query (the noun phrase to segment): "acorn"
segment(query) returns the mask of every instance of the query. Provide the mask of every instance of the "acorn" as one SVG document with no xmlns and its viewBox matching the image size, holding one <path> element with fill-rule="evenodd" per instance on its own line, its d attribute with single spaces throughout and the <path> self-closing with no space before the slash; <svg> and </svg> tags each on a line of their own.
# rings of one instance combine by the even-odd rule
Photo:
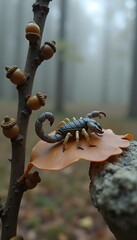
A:
<svg viewBox="0 0 137 240">
<path fill-rule="evenodd" d="M 27 25 L 25 30 L 26 34 L 25 36 L 27 40 L 29 40 L 31 42 L 37 42 L 40 38 L 40 27 L 34 22 L 29 22 L 31 23 L 27 23 L 29 24 Z"/>
<path fill-rule="evenodd" d="M 21 236 L 15 236 L 9 239 L 10 240 L 23 240 L 25 239 Z"/>
<path fill-rule="evenodd" d="M 27 189 L 33 189 L 35 186 L 36 188 L 36 186 L 41 180 L 41 179 L 38 172 L 36 171 L 32 173 L 28 173 L 28 174 L 25 179 L 25 185 Z"/>
<path fill-rule="evenodd" d="M 35 96 L 30 96 L 27 101 L 27 106 L 32 110 L 36 110 L 40 108 L 40 107 L 45 105 L 45 99 L 48 97 L 46 96 L 48 95 L 44 94 L 38 92 Z"/>
<path fill-rule="evenodd" d="M 54 54 L 56 51 L 56 47 L 55 46 L 56 42 L 54 41 L 50 41 L 52 42 L 45 42 L 43 46 L 42 46 L 40 50 L 41 54 L 42 60 L 47 60 L 51 58 Z"/>
<path fill-rule="evenodd" d="M 19 134 L 19 128 L 17 124 L 15 119 L 13 118 L 8 117 L 10 116 L 5 116 L 4 120 L 2 121 L 1 126 L 3 130 L 3 134 L 8 138 L 12 138 L 10 139 L 17 137 Z"/>
<path fill-rule="evenodd" d="M 21 70 L 15 65 L 16 66 L 6 67 L 5 68 L 7 72 L 6 77 L 10 79 L 13 84 L 20 85 L 24 83 L 26 79 L 25 74 L 22 70 Z"/>
</svg>

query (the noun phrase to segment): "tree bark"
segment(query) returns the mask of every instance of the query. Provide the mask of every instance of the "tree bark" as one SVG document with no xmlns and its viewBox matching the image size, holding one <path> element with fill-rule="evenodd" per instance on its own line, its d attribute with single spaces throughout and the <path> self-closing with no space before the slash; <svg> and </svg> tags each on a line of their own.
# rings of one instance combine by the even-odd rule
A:
<svg viewBox="0 0 137 240">
<path fill-rule="evenodd" d="M 12 147 L 11 171 L 9 190 L 6 203 L 4 207 L 1 211 L 2 227 L 2 231 L 1 240 L 9 240 L 11 237 L 16 236 L 18 216 L 20 205 L 24 190 L 22 185 L 18 183 L 18 179 L 20 178 L 24 171 L 25 157 L 26 141 L 29 118 L 32 112 L 27 108 L 26 103 L 26 97 L 31 95 L 33 84 L 35 73 L 40 63 L 39 58 L 39 52 L 41 43 L 41 39 L 37 44 L 30 44 L 29 46 L 27 58 L 25 67 L 24 71 L 26 74 L 26 82 L 22 85 L 18 87 L 18 100 L 19 98 L 18 104 L 17 123 L 19 127 L 20 131 L 19 137 L 11 141 Z M 37 0 L 33 5 L 34 17 L 34 21 L 39 25 L 41 32 L 41 37 L 42 39 L 42 35 L 45 22 L 49 10 L 48 5 L 51 0 Z"/>
<path fill-rule="evenodd" d="M 91 178 L 90 191 L 92 202 L 102 215 L 104 219 L 115 236 L 117 240 L 137 240 L 137 141 L 132 141 L 127 151 L 126 149 L 123 154 L 117 157 L 112 157 L 105 163 L 91 164 L 89 173 Z"/>
</svg>

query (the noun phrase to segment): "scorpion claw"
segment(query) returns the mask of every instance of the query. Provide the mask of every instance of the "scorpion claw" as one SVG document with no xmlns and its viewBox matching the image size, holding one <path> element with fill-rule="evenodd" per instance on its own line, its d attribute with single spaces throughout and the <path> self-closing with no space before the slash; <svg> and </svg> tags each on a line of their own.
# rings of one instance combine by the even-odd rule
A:
<svg viewBox="0 0 137 240">
<path fill-rule="evenodd" d="M 102 135 L 100 135 L 104 133 L 102 130 L 102 133 L 98 134 L 100 133 L 95 132 L 96 135 L 100 137 L 102 137 Z"/>
<path fill-rule="evenodd" d="M 102 116 L 103 114 L 105 118 L 106 116 L 106 114 L 104 112 L 100 111 L 92 111 L 92 112 L 87 114 L 87 117 L 92 118 L 96 118 L 97 117 L 102 118 L 101 114 Z"/>
<path fill-rule="evenodd" d="M 99 112 L 99 118 L 102 118 L 101 114 L 102 115 L 105 117 L 106 117 L 106 114 L 103 112 Z"/>
<path fill-rule="evenodd" d="M 99 135 L 104 133 L 104 132 L 101 127 L 97 126 L 96 126 L 95 130 L 95 134 L 99 136 L 101 136 Z"/>
<path fill-rule="evenodd" d="M 97 135 L 99 134 L 103 134 L 104 133 L 102 129 L 102 128 L 99 123 L 94 120 L 95 121 L 91 120 L 93 121 L 88 122 L 88 124 L 87 124 L 90 129 Z"/>
</svg>

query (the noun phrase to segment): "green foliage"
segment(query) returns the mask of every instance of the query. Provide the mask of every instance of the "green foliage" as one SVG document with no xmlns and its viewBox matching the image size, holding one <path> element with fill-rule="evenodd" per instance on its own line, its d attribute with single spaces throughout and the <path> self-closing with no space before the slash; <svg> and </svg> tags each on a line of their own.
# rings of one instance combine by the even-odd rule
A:
<svg viewBox="0 0 137 240">
<path fill-rule="evenodd" d="M 46 240 L 47 239 L 48 240 L 58 240 L 58 235 L 64 231 L 64 226 L 62 225 L 60 225 L 49 229 L 47 232 Z"/>
<path fill-rule="evenodd" d="M 48 210 L 50 211 L 55 210 L 57 206 L 56 205 L 56 201 L 54 201 L 47 196 L 37 196 L 34 200 L 34 204 L 35 206 L 44 207 Z"/>
<path fill-rule="evenodd" d="M 27 219 L 25 223 L 28 228 L 35 228 L 35 229 L 39 227 L 41 223 L 40 218 L 38 217 L 34 217 L 36 218 L 32 218 L 28 220 Z"/>
</svg>

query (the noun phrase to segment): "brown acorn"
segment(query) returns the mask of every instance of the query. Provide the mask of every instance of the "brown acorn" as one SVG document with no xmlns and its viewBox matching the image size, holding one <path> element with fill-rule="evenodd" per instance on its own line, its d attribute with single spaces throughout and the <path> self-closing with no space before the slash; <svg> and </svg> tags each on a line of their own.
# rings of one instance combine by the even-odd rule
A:
<svg viewBox="0 0 137 240">
<path fill-rule="evenodd" d="M 55 41 L 50 41 L 52 42 L 45 42 L 43 46 L 42 46 L 40 50 L 41 54 L 42 60 L 47 60 L 51 58 L 54 54 L 56 51 L 55 43 L 56 45 Z"/>
<path fill-rule="evenodd" d="M 2 121 L 1 126 L 3 130 L 3 134 L 8 138 L 12 138 L 10 139 L 17 137 L 19 134 L 19 128 L 17 124 L 16 125 L 16 120 L 13 118 L 8 117 L 10 116 L 5 116 L 4 120 Z"/>
<path fill-rule="evenodd" d="M 40 27 L 34 22 L 29 22 L 31 23 L 27 23 L 29 24 L 27 25 L 25 30 L 26 34 L 25 36 L 27 40 L 29 40 L 31 42 L 37 42 L 40 38 Z"/>
<path fill-rule="evenodd" d="M 26 78 L 25 75 L 25 73 L 21 70 L 15 65 L 16 66 L 6 67 L 5 68 L 7 72 L 6 77 L 10 79 L 13 84 L 20 85 L 24 83 Z"/>
<path fill-rule="evenodd" d="M 36 110 L 40 108 L 40 107 L 45 105 L 45 99 L 48 97 L 46 96 L 48 95 L 44 94 L 38 92 L 35 96 L 30 96 L 27 101 L 27 106 L 32 110 Z"/>
<path fill-rule="evenodd" d="M 28 173 L 27 177 L 25 179 L 25 185 L 27 188 L 28 189 L 33 189 L 35 186 L 36 188 L 36 186 L 41 180 L 41 179 L 38 172 L 36 171 L 32 173 Z"/>
<path fill-rule="evenodd" d="M 23 240 L 25 239 L 21 236 L 15 236 L 9 239 L 10 240 Z"/>
</svg>

